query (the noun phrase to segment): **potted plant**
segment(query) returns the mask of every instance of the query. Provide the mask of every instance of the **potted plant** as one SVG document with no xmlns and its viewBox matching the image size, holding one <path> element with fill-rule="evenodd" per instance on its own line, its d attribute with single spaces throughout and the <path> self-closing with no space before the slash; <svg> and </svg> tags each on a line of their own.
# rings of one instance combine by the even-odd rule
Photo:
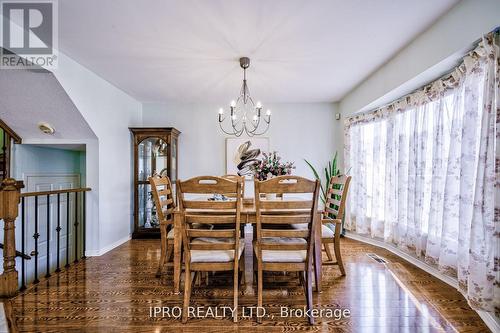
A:
<svg viewBox="0 0 500 333">
<path fill-rule="evenodd" d="M 342 175 L 341 171 L 338 167 L 338 155 L 336 151 L 333 158 L 324 169 L 325 178 L 324 179 L 324 184 L 318 172 L 310 162 L 305 159 L 304 160 L 311 169 L 316 179 L 320 180 L 320 189 L 321 193 L 320 196 L 323 204 L 326 204 L 326 200 L 328 192 L 328 188 L 331 177 Z M 344 216 L 342 219 L 342 234 L 344 234 L 343 221 Z M 350 171 L 348 170 L 346 174 Z"/>
<path fill-rule="evenodd" d="M 281 158 L 276 151 L 268 153 L 262 153 L 262 158 L 254 165 L 253 170 L 255 178 L 261 181 L 273 178 L 273 177 L 285 175 L 291 175 L 292 171 L 295 167 L 293 162 L 283 162 Z M 266 199 L 271 200 L 276 199 L 276 194 L 266 193 Z"/>
<path fill-rule="evenodd" d="M 328 187 L 331 177 L 341 175 L 341 171 L 338 167 L 338 159 L 337 161 L 338 155 L 336 151 L 333 158 L 324 169 L 325 178 L 323 182 L 319 174 L 315 168 L 310 162 L 305 159 L 304 160 L 311 169 L 316 179 L 320 180 L 320 189 L 321 193 L 320 193 L 323 204 L 325 204 L 327 195 Z"/>
</svg>

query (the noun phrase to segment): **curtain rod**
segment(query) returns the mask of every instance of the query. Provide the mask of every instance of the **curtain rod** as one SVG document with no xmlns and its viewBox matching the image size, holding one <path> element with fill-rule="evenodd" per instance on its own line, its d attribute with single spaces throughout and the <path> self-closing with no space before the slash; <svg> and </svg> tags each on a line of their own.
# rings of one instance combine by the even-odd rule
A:
<svg viewBox="0 0 500 333">
<path fill-rule="evenodd" d="M 456 70 L 457 66 L 456 66 L 439 77 L 408 93 L 398 98 L 397 98 L 390 102 L 371 110 L 354 114 L 348 117 L 348 119 L 357 116 L 377 111 L 387 107 L 399 100 L 405 99 L 406 98 L 420 90 L 423 89 L 437 80 L 441 80 L 449 76 Z M 495 28 L 487 33 L 483 35 L 483 37 L 477 39 L 473 42 L 471 48 L 464 54 L 467 54 L 475 49 L 483 39 L 484 35 L 491 33 L 499 35 L 500 33 L 500 25 Z M 461 63 L 463 59 L 462 59 L 459 64 Z"/>
</svg>

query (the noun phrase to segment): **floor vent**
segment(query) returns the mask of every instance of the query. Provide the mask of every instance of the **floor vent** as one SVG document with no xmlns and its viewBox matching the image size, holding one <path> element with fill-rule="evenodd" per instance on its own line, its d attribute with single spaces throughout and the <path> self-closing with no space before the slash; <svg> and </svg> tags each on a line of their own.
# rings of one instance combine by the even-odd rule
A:
<svg viewBox="0 0 500 333">
<path fill-rule="evenodd" d="M 388 262 L 384 259 L 380 257 L 376 254 L 372 253 L 367 253 L 367 256 L 378 262 L 384 264 Z"/>
</svg>

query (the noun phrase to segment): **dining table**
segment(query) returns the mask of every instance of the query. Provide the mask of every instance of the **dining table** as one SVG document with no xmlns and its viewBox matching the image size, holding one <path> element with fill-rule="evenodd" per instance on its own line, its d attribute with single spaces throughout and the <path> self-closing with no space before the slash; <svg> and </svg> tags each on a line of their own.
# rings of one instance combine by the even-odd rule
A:
<svg viewBox="0 0 500 333">
<path fill-rule="evenodd" d="M 180 287 L 182 268 L 182 259 L 183 225 L 183 212 L 177 206 L 173 212 L 174 218 L 174 244 L 173 259 L 174 277 L 173 275 L 174 293 L 180 293 Z M 322 231 L 321 222 L 322 210 L 318 210 L 314 216 L 315 220 L 313 224 L 315 230 L 313 230 L 314 234 L 313 240 L 314 244 L 313 251 L 313 259 L 315 283 L 315 288 L 317 292 L 321 292 L 322 264 L 322 245 L 321 241 Z M 250 224 L 256 224 L 256 211 L 254 199 L 246 198 L 242 202 L 242 206 L 240 210 L 240 221 L 241 225 Z M 220 210 L 212 212 L 215 214 L 220 215 Z M 212 213 L 209 211 L 204 211 L 208 214 Z"/>
</svg>

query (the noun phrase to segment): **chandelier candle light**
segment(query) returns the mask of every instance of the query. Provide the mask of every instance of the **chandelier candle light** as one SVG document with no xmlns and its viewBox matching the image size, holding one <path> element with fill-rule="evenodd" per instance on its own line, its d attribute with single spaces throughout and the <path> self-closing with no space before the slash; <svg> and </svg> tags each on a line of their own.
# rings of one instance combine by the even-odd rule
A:
<svg viewBox="0 0 500 333">
<path fill-rule="evenodd" d="M 240 66 L 243 70 L 243 82 L 238 99 L 230 102 L 230 112 L 229 117 L 225 116 L 225 112 L 223 108 L 219 108 L 218 120 L 221 130 L 226 134 L 238 137 L 245 133 L 251 137 L 264 134 L 268 130 L 271 119 L 271 110 L 268 109 L 264 115 L 262 115 L 262 104 L 259 102 L 255 103 L 250 95 L 246 79 L 246 70 L 250 64 L 250 59 L 246 57 L 239 58 Z M 229 119 L 231 129 L 225 130 L 222 123 L 227 119 Z"/>
</svg>

